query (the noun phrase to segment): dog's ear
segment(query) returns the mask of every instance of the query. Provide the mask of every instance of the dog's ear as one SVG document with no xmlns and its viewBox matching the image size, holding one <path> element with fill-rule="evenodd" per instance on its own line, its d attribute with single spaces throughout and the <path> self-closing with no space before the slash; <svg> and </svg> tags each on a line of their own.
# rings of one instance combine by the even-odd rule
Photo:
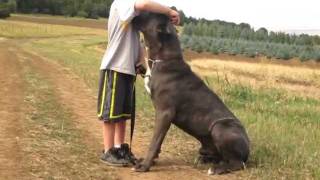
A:
<svg viewBox="0 0 320 180">
<path fill-rule="evenodd" d="M 140 30 L 140 29 L 142 25 L 142 17 L 141 16 L 137 16 L 133 18 L 135 19 L 132 20 L 133 27 L 138 30 Z"/>
<path fill-rule="evenodd" d="M 145 25 L 148 21 L 150 14 L 149 12 L 142 11 L 138 16 L 134 17 L 134 19 L 132 21 L 133 27 L 136 28 L 136 29 L 141 31 Z"/>
</svg>

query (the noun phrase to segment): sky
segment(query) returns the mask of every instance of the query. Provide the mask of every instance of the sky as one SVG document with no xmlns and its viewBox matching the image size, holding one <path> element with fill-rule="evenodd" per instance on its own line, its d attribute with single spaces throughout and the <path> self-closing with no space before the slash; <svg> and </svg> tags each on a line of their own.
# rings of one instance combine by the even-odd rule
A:
<svg viewBox="0 0 320 180">
<path fill-rule="evenodd" d="M 215 0 L 154 0 L 162 4 L 170 6 L 175 6 L 179 9 L 183 10 L 187 16 L 190 16 L 198 18 L 204 18 L 212 20 L 217 19 L 237 23 L 242 23 L 240 22 L 248 23 L 256 29 L 264 27 L 270 30 L 274 30 L 278 31 L 285 30 L 305 30 L 316 29 L 320 30 L 320 0 L 219 0 L 221 1 Z"/>
</svg>

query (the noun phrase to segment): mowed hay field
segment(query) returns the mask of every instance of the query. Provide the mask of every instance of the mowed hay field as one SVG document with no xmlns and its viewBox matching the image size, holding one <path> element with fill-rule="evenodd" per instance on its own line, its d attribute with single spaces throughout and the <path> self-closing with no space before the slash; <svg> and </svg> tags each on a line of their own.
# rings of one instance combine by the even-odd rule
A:
<svg viewBox="0 0 320 180">
<path fill-rule="evenodd" d="M 189 63 L 194 71 L 202 78 L 206 84 L 214 90 L 241 120 L 247 129 L 251 142 L 251 155 L 246 170 L 235 173 L 235 176 L 226 175 L 216 178 L 233 179 L 320 179 L 320 128 L 320 69 L 296 66 L 286 66 L 279 64 L 272 64 L 267 61 L 251 62 L 242 62 L 230 60 L 226 61 L 215 59 L 192 59 Z M 65 25 L 55 25 L 17 21 L 6 21 L 0 20 L 0 43 L 13 44 L 25 51 L 46 61 L 56 63 L 62 66 L 66 72 L 74 73 L 80 82 L 84 82 L 90 91 L 92 96 L 96 96 L 100 64 L 107 42 L 106 31 L 101 29 L 69 26 Z M 189 166 L 204 173 L 208 166 L 193 167 L 193 163 L 197 153 L 199 146 L 195 140 L 178 129 L 172 126 L 163 146 L 161 157 L 169 158 L 169 163 L 162 166 L 167 166 L 172 162 L 178 161 L 182 162 L 182 166 Z M 149 97 L 143 87 L 142 78 L 137 79 L 137 123 L 134 142 L 142 146 L 147 146 L 152 135 L 154 111 Z M 81 156 L 86 150 L 87 146 L 81 146 L 81 150 L 76 149 L 75 156 Z M 57 164 L 65 168 L 72 168 L 71 161 Z M 74 138 L 79 132 L 72 134 L 72 131 L 63 138 Z M 66 112 L 64 121 L 72 121 L 72 116 Z M 66 173 L 60 177 L 71 179 L 75 175 Z M 78 167 L 82 171 L 86 172 L 86 163 Z M 36 166 L 40 171 L 33 170 L 33 174 L 40 173 L 41 167 Z M 51 177 L 47 174 L 42 174 L 43 179 Z M 93 170 L 88 161 L 87 168 Z M 73 130 L 72 123 L 67 126 Z M 96 170 L 103 171 L 95 165 Z M 50 136 L 39 140 L 44 141 Z M 63 117 L 63 111 L 58 115 Z M 195 174 L 192 179 L 198 179 Z M 96 123 L 94 118 L 91 123 Z M 43 112 L 41 116 L 47 116 Z M 166 179 L 170 179 L 169 173 Z"/>
</svg>

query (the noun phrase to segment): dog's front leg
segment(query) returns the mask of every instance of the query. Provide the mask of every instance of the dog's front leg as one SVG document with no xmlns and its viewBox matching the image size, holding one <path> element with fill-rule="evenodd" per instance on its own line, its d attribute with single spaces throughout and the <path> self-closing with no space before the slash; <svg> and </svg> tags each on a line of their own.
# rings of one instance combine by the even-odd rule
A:
<svg viewBox="0 0 320 180">
<path fill-rule="evenodd" d="M 143 163 L 139 163 L 135 166 L 134 170 L 138 172 L 144 172 L 149 171 L 154 159 L 158 154 L 161 147 L 161 145 L 168 130 L 170 128 L 171 122 L 174 116 L 174 112 L 169 110 L 165 110 L 167 111 L 156 112 L 156 118 L 154 130 L 154 134 L 150 144 L 148 153 L 146 157 L 142 162 Z"/>
</svg>

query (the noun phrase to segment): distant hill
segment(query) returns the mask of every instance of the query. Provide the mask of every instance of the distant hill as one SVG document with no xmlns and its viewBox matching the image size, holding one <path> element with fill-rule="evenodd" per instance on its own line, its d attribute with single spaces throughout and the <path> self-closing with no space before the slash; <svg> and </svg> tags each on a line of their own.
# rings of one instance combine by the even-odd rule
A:
<svg viewBox="0 0 320 180">
<path fill-rule="evenodd" d="M 294 34 L 298 35 L 302 34 L 315 35 L 319 35 L 320 37 L 320 29 L 307 29 L 303 30 L 285 30 L 284 32 L 288 33 L 289 34 Z"/>
</svg>

